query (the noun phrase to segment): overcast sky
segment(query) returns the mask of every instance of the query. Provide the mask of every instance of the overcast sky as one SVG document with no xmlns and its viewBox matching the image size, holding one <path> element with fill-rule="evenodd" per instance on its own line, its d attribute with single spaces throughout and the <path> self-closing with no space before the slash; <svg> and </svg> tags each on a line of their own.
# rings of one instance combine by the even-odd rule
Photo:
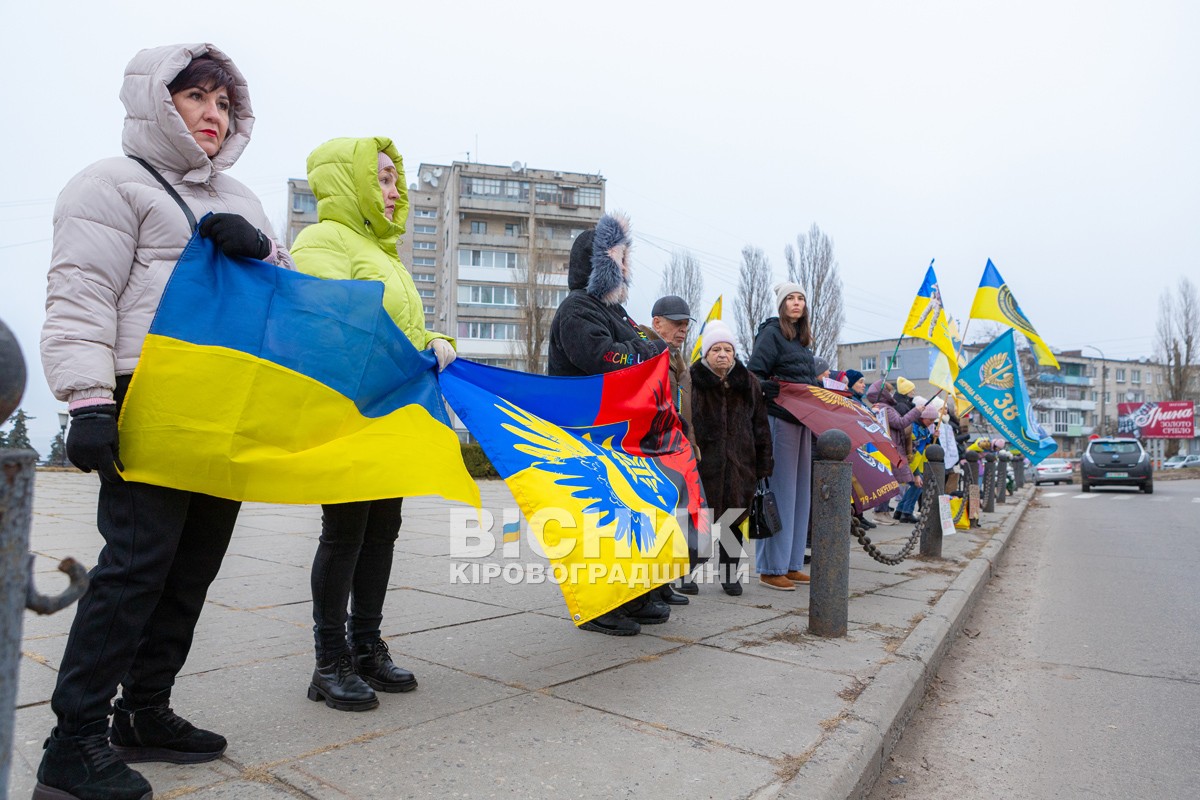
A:
<svg viewBox="0 0 1200 800">
<path fill-rule="evenodd" d="M 1097 345 L 1109 358 L 1151 356 L 1158 296 L 1182 275 L 1200 278 L 1200 101 L 1200 5 L 1186 2 L 1140 2 L 500 3 L 253 2 L 181 5 L 158 2 L 3 2 L 3 177 L 0 183 L 0 317 L 18 333 L 30 369 L 26 400 L 35 445 L 46 455 L 60 409 L 47 390 L 38 355 L 54 197 L 71 176 L 94 160 L 119 154 L 123 109 L 117 97 L 125 64 L 141 47 L 209 40 L 230 54 L 247 76 L 257 117 L 253 140 L 232 173 L 257 192 L 273 221 L 284 219 L 287 177 L 302 177 L 308 151 L 331 136 L 385 134 L 394 138 L 414 181 L 418 163 L 471 160 L 604 174 L 609 208 L 627 211 L 637 234 L 635 288 L 628 310 L 644 322 L 672 249 L 687 248 L 704 264 L 706 307 L 721 291 L 732 299 L 741 247 L 761 246 L 782 278 L 784 246 L 815 222 L 833 239 L 849 306 L 842 341 L 896 337 L 931 257 L 950 311 L 964 320 L 985 262 L 991 257 L 1038 331 L 1055 349 Z"/>
</svg>

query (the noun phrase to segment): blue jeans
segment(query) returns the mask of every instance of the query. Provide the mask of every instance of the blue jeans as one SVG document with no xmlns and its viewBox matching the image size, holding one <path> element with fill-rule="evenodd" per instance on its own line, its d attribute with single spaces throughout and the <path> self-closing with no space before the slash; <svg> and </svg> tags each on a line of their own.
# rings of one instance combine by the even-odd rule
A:
<svg viewBox="0 0 1200 800">
<path fill-rule="evenodd" d="M 769 486 L 774 492 L 783 525 L 782 529 L 773 536 L 756 542 L 756 562 L 759 575 L 782 575 L 790 571 L 803 571 L 805 550 L 807 545 L 811 501 L 812 435 L 807 427 L 771 417 L 769 421 L 772 434 L 774 469 Z"/>
<path fill-rule="evenodd" d="M 901 513 L 913 514 L 915 508 L 922 494 L 922 488 L 918 487 L 914 482 L 910 482 L 900 500 L 897 510 Z"/>
</svg>

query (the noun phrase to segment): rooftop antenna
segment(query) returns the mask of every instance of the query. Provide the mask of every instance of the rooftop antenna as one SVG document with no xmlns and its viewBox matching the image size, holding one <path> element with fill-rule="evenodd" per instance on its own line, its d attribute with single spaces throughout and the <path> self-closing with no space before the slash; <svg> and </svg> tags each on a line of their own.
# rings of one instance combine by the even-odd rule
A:
<svg viewBox="0 0 1200 800">
<path fill-rule="evenodd" d="M 525 168 L 521 161 L 518 160 L 511 163 L 511 170 L 515 173 L 519 173 Z"/>
</svg>

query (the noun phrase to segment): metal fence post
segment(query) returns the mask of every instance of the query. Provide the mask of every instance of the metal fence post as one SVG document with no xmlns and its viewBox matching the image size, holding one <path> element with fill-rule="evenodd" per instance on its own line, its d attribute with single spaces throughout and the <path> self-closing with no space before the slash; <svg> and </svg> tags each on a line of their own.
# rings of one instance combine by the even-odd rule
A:
<svg viewBox="0 0 1200 800">
<path fill-rule="evenodd" d="M 1023 455 L 1014 457 L 1014 488 L 1019 489 L 1023 489 L 1025 482 L 1025 458 Z"/>
<path fill-rule="evenodd" d="M 1010 454 L 1006 451 L 1001 451 L 997 453 L 995 490 L 996 494 L 996 504 L 1006 504 L 1008 466 L 1011 460 Z"/>
<path fill-rule="evenodd" d="M 924 471 L 922 501 L 924 509 L 920 539 L 920 556 L 940 557 L 942 553 L 942 540 L 943 536 L 940 514 L 940 496 L 944 494 L 944 450 L 939 444 L 929 444 L 925 451 L 926 462 Z"/>
<path fill-rule="evenodd" d="M 996 454 L 992 452 L 983 453 L 985 463 L 982 489 L 981 494 L 981 511 L 990 513 L 995 511 L 995 487 L 996 465 Z"/>
<path fill-rule="evenodd" d="M 818 636 L 841 637 L 846 635 L 848 618 L 851 497 L 851 465 L 844 460 L 849 455 L 851 444 L 849 436 L 840 430 L 829 430 L 817 437 L 813 469 L 812 548 L 809 617 L 809 631 Z"/>
<path fill-rule="evenodd" d="M 968 503 L 968 516 L 972 527 L 979 527 L 979 503 L 980 499 L 979 484 L 979 474 L 978 469 L 979 455 L 978 451 L 966 451 L 964 455 L 966 462 L 963 490 L 964 490 L 964 502 Z"/>
</svg>

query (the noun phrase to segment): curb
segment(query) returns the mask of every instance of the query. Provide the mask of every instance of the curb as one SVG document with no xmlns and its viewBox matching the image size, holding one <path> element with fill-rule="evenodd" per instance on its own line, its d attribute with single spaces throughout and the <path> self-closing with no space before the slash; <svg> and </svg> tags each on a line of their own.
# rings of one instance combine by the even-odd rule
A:
<svg viewBox="0 0 1200 800">
<path fill-rule="evenodd" d="M 820 742 L 799 772 L 781 788 L 775 798 L 803 798 L 807 800 L 859 800 L 870 792 L 910 718 L 923 701 L 925 692 L 993 574 L 996 565 L 1037 490 L 1031 485 L 1009 518 L 951 583 L 926 617 L 915 627 L 895 653 L 897 660 L 884 665 L 851 707 L 848 716 Z"/>
</svg>

